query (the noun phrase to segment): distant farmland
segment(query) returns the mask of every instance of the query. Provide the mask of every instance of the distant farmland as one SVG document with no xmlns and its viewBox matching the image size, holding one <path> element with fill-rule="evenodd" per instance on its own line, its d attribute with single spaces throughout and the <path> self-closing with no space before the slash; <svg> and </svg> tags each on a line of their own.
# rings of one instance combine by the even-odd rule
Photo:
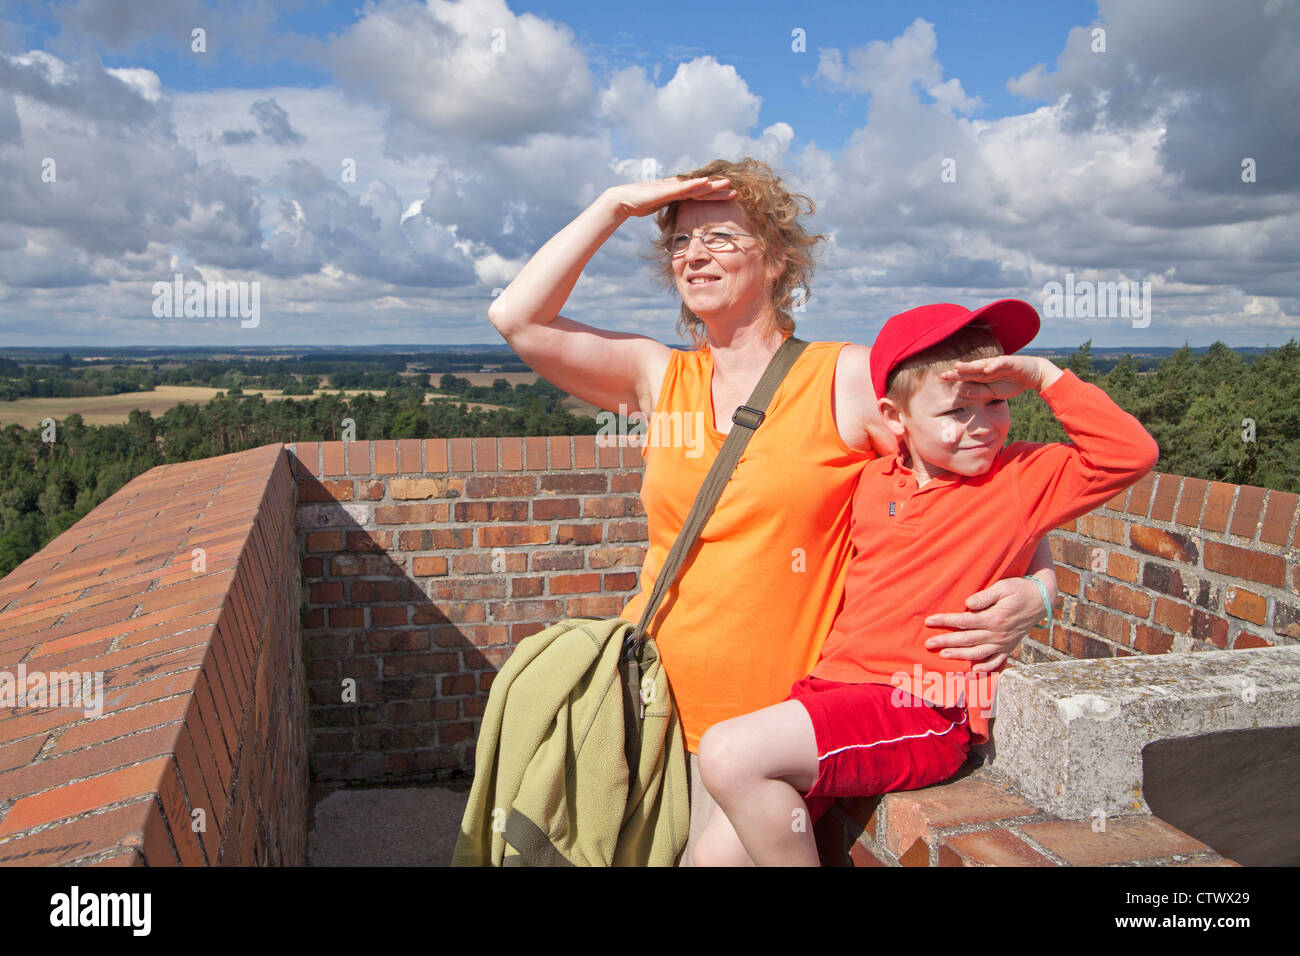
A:
<svg viewBox="0 0 1300 956">
<path fill-rule="evenodd" d="M 60 422 L 70 414 L 80 412 L 86 425 L 124 424 L 134 409 L 147 410 L 156 418 L 179 403 L 206 404 L 222 389 L 200 386 L 158 386 L 154 391 L 125 393 L 108 396 L 64 398 L 24 398 L 9 402 L 0 402 L 0 427 L 15 423 L 25 428 L 37 428 L 45 418 L 53 418 Z M 502 372 L 498 373 L 467 373 L 457 377 L 470 379 L 472 385 L 491 385 L 496 378 L 505 378 L 512 386 L 520 382 L 531 384 L 539 378 L 534 372 Z M 563 404 L 572 414 L 593 416 L 600 410 L 571 396 Z M 244 395 L 262 394 L 267 401 L 285 398 L 280 390 L 244 386 Z M 366 394 L 383 395 L 383 389 L 346 389 L 344 395 Z M 504 406 L 478 402 L 463 402 L 471 408 L 493 410 Z M 424 403 L 450 400 L 444 396 L 428 394 Z M 286 396 L 294 400 L 307 401 L 316 396 Z M 317 389 L 317 397 L 325 391 L 334 392 L 330 389 Z M 430 378 L 436 383 L 438 375 Z"/>
</svg>

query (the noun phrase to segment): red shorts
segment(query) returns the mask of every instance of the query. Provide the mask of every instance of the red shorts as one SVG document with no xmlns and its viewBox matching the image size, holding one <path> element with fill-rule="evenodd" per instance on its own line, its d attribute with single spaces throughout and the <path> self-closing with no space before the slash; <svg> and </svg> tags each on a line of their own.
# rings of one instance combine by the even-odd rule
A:
<svg viewBox="0 0 1300 956">
<path fill-rule="evenodd" d="M 809 677 L 796 682 L 785 700 L 798 700 L 808 711 L 815 730 L 820 773 L 805 798 L 812 821 L 818 819 L 837 797 L 877 795 L 892 791 L 915 789 L 941 782 L 954 774 L 966 760 L 970 744 L 968 716 L 965 706 L 939 708 L 885 683 L 840 683 Z"/>
</svg>

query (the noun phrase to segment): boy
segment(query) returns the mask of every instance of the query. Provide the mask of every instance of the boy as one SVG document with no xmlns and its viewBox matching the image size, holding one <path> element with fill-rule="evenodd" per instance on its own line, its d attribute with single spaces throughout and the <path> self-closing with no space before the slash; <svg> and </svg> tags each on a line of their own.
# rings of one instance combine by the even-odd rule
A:
<svg viewBox="0 0 1300 956">
<path fill-rule="evenodd" d="M 836 798 L 918 788 L 942 781 L 960 769 L 971 745 L 987 741 L 996 674 L 971 674 L 971 663 L 925 650 L 924 641 L 939 630 L 925 626 L 925 618 L 1002 578 L 1025 573 L 1039 537 L 1064 522 L 1092 510 L 1151 470 L 1158 456 L 1157 446 L 1141 425 L 1102 392 L 1045 359 L 1013 355 L 1036 336 L 1040 320 L 1030 304 L 1002 299 L 973 312 L 953 303 L 922 307 L 890 318 L 871 349 L 871 377 L 884 422 L 900 440 L 900 453 L 868 464 L 855 493 L 850 534 L 856 551 L 846 575 L 844 602 L 811 675 L 795 684 L 785 702 L 712 726 L 699 741 L 700 775 L 723 812 L 714 813 L 695 850 L 695 864 L 819 864 L 811 824 Z M 1073 445 L 1019 443 L 1003 448 L 1010 424 L 1007 399 L 1027 388 L 1036 389 L 1058 417 Z"/>
</svg>

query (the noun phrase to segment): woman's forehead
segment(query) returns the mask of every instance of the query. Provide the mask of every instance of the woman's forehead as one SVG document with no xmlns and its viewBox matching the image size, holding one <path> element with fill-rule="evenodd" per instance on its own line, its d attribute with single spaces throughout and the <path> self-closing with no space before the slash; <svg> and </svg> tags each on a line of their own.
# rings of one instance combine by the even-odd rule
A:
<svg viewBox="0 0 1300 956">
<path fill-rule="evenodd" d="M 680 229 L 689 230 L 708 226 L 723 225 L 733 226 L 741 231 L 747 231 L 748 220 L 742 208 L 734 200 L 714 201 L 684 200 L 676 209 L 675 226 Z"/>
</svg>

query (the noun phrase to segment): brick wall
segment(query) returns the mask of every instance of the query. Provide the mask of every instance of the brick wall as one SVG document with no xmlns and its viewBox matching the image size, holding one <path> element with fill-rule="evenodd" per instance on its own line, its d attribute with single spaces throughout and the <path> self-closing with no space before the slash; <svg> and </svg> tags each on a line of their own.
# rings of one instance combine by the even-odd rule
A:
<svg viewBox="0 0 1300 956">
<path fill-rule="evenodd" d="M 648 532 L 639 500 L 641 457 L 637 448 L 597 447 L 594 436 L 309 443 L 292 446 L 299 483 L 304 608 L 302 620 L 310 695 L 312 770 L 316 780 L 379 780 L 472 772 L 474 742 L 492 678 L 518 641 L 567 616 L 616 616 L 636 590 Z"/>
<path fill-rule="evenodd" d="M 304 684 L 299 635 L 298 542 L 294 520 L 295 486 L 283 446 L 273 445 L 240 454 L 155 468 L 135 479 L 0 581 L 0 675 L 97 674 L 102 681 L 102 713 L 28 696 L 0 708 L 0 865 L 48 864 L 123 865 L 305 864 L 307 775 Z"/>
<path fill-rule="evenodd" d="M 1297 524 L 1297 494 L 1153 473 L 1104 506 L 1051 534 L 1059 587 L 1058 622 L 1049 644 L 1045 627 L 1036 629 L 1018 654 L 1024 662 L 1260 647 L 1295 643 L 1300 637 L 1300 528 Z"/>
<path fill-rule="evenodd" d="M 304 630 L 310 684 L 313 774 L 318 780 L 376 780 L 472 773 L 474 740 L 492 677 L 519 640 L 567 616 L 615 616 L 634 592 L 648 534 L 639 495 L 642 460 L 637 448 L 598 448 L 593 436 L 554 438 L 483 438 L 291 445 L 300 484 L 299 524 L 303 534 Z M 1051 535 L 1061 594 L 1051 641 L 1045 627 L 1037 628 L 1016 653 L 1019 662 L 1291 644 L 1300 636 L 1300 564 L 1297 560 L 1297 495 L 1152 473 L 1126 493 Z M 356 703 L 344 699 L 347 678 L 355 680 Z"/>
</svg>

